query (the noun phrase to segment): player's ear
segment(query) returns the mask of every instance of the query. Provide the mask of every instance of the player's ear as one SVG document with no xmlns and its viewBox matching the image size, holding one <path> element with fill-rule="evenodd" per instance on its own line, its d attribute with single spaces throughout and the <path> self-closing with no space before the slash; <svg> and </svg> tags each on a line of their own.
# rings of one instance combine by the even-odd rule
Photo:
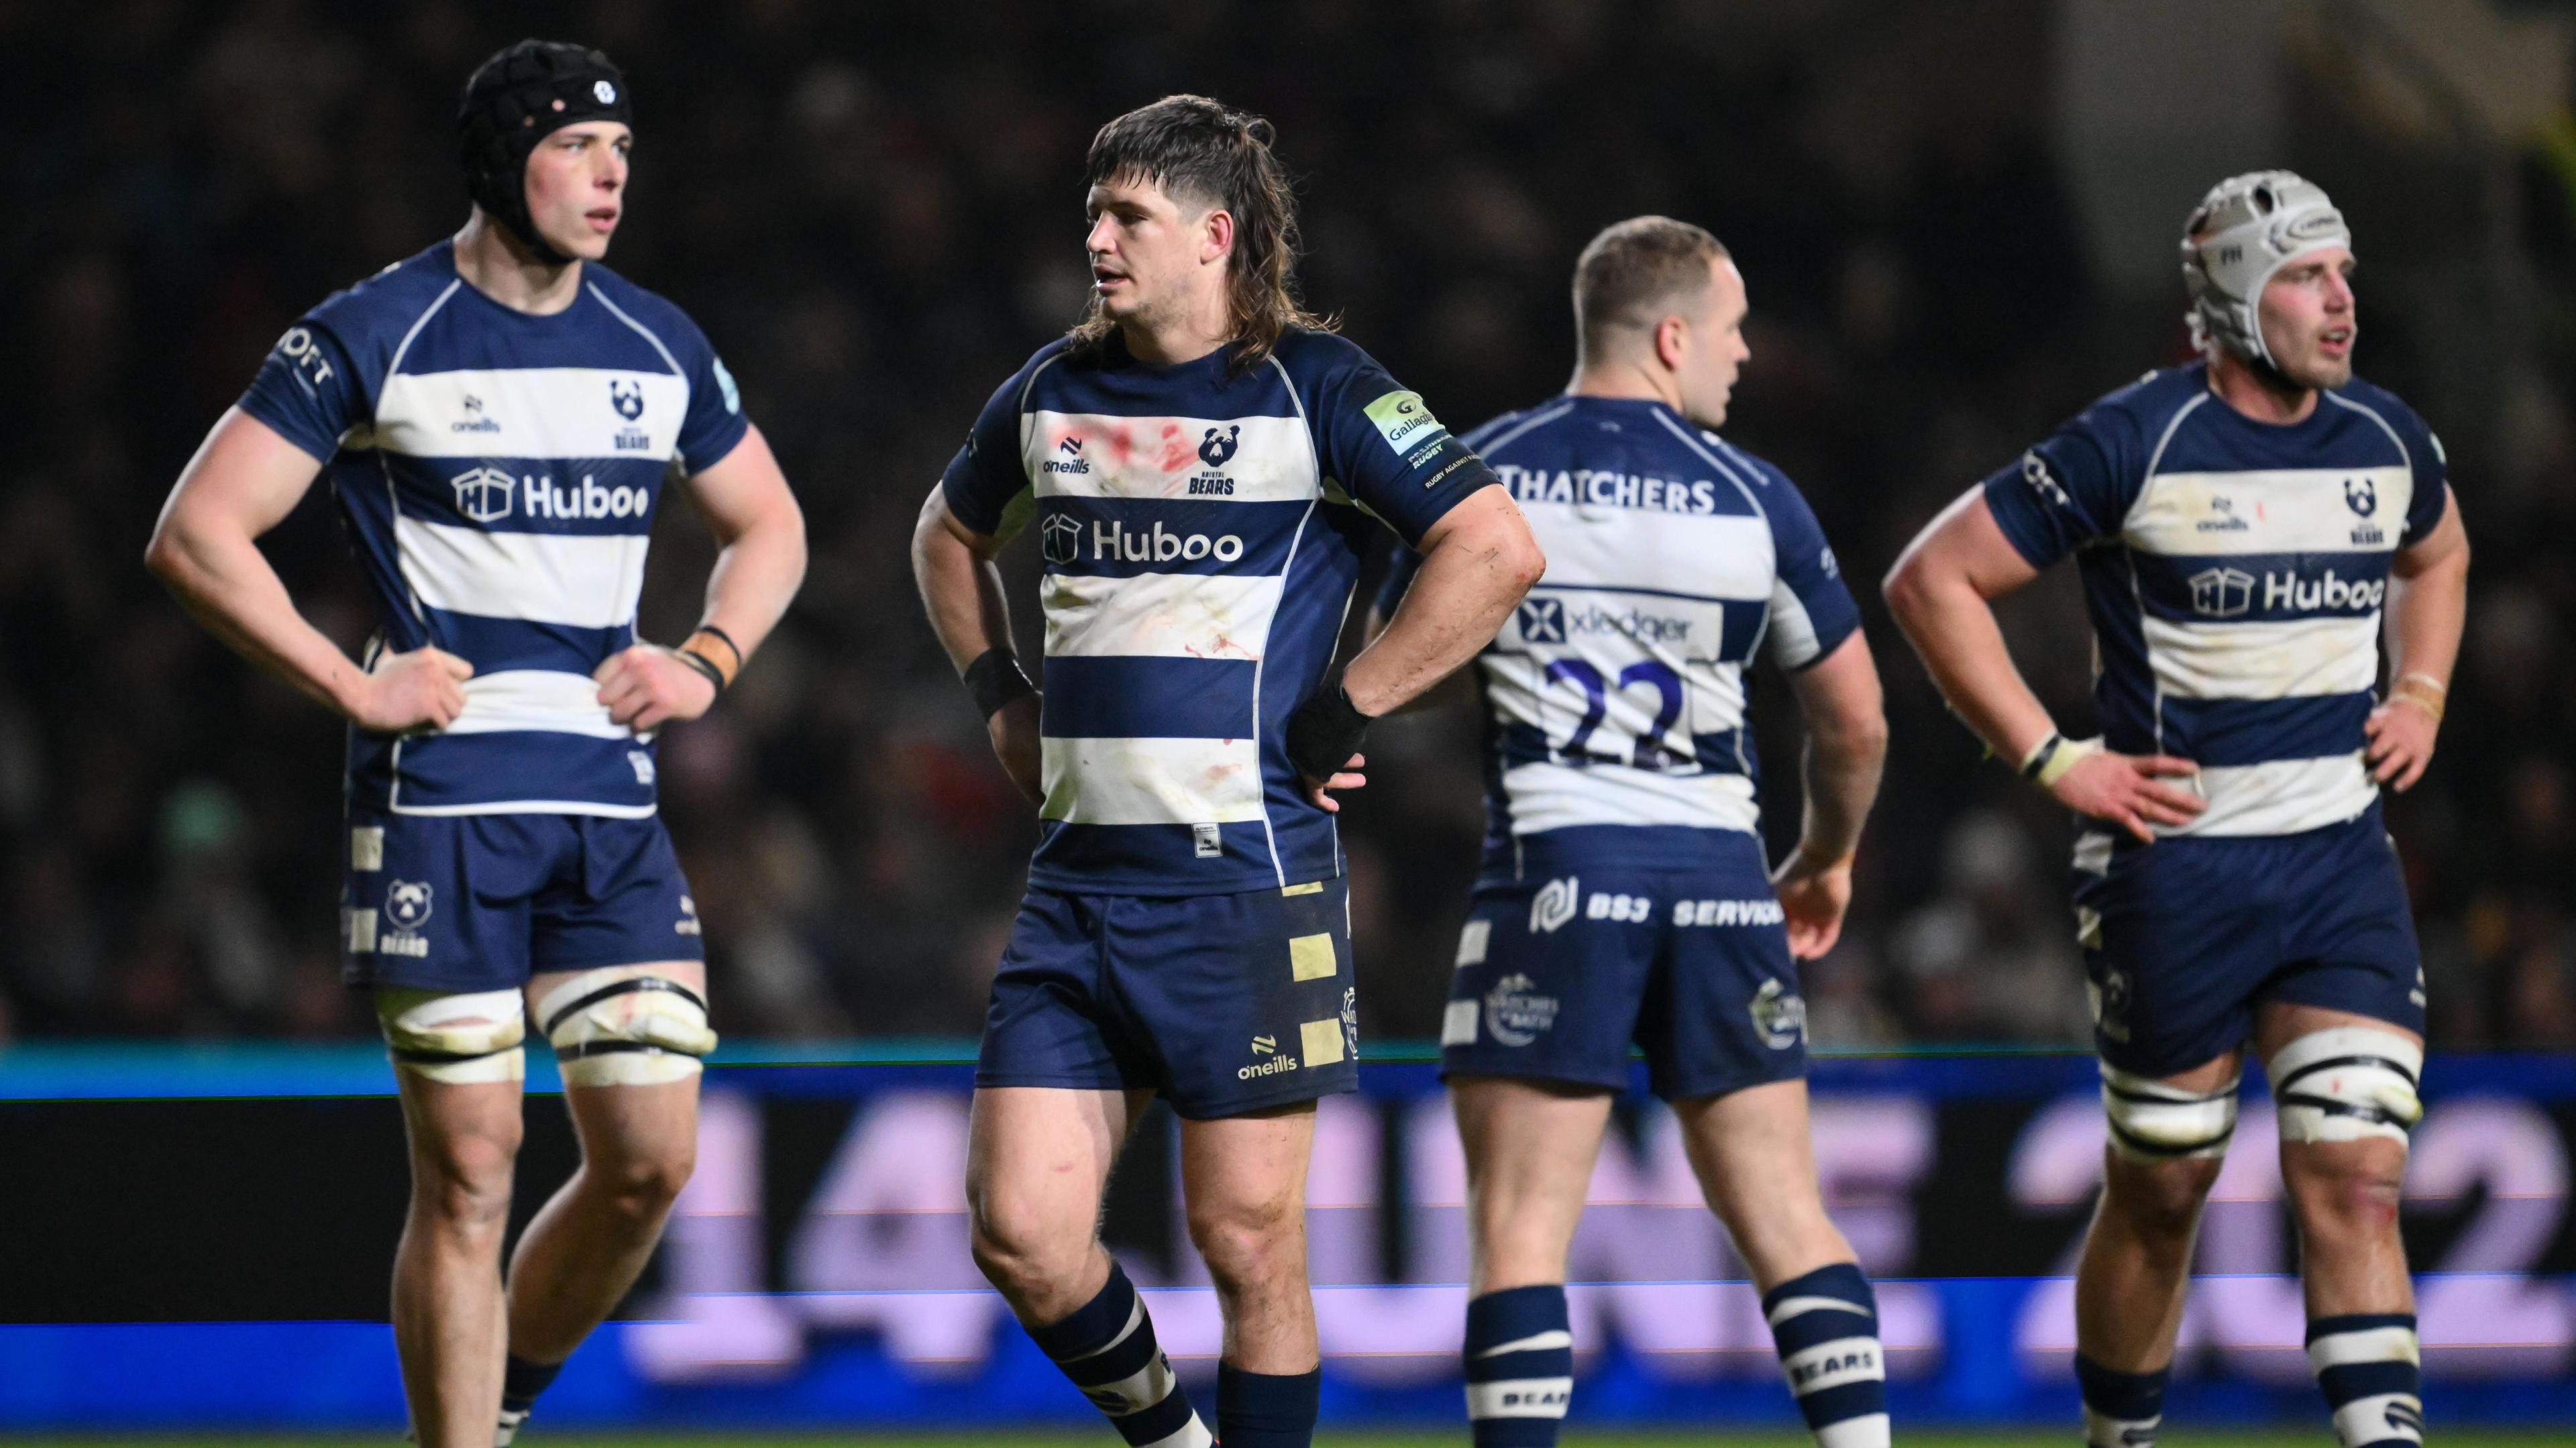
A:
<svg viewBox="0 0 2576 1448">
<path fill-rule="evenodd" d="M 1688 323 L 1681 316 L 1668 314 L 1657 323 L 1653 336 L 1656 358 L 1667 370 L 1679 371 L 1688 352 Z"/>
<path fill-rule="evenodd" d="M 1235 237 L 1235 220 L 1230 212 L 1220 206 L 1209 210 L 1201 222 L 1202 245 L 1200 258 L 1203 264 L 1228 257 L 1233 249 Z"/>
</svg>

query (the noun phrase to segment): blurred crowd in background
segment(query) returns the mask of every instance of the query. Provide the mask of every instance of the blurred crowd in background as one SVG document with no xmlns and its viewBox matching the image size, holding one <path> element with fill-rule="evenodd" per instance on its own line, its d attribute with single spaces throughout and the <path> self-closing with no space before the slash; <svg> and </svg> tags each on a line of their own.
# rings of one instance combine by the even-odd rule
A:
<svg viewBox="0 0 2576 1448">
<path fill-rule="evenodd" d="M 813 567 L 787 622 L 716 711 L 663 736 L 663 803 L 706 921 L 719 1025 L 733 1035 L 972 1034 L 1035 830 L 918 611 L 905 552 L 918 507 L 989 391 L 1084 305 L 1080 157 L 1101 121 L 1167 92 L 1197 90 L 1270 115 L 1304 200 L 1305 294 L 1459 429 L 1560 389 L 1572 365 L 1567 276 L 1582 243 L 1613 219 L 1660 211 L 1710 226 L 1750 280 L 1752 355 L 1727 432 L 1799 481 L 1846 565 L 1886 682 L 1894 748 L 1843 942 L 1805 978 L 1819 1044 L 2083 1040 L 2088 1025 L 2063 876 L 2071 823 L 1949 718 L 1876 597 L 1875 581 L 1928 516 L 2093 397 L 2185 352 L 2173 239 L 2198 192 L 2228 170 L 2286 164 L 2328 187 L 2358 236 L 2362 373 L 2408 397 L 2443 436 L 2476 555 L 2468 639 L 2433 771 L 2389 810 L 2421 920 L 2435 1041 L 2455 1046 L 2576 1047 L 2576 787 L 2570 787 L 2576 518 L 2576 141 L 2561 43 L 2536 101 L 2500 105 L 2459 36 L 2524 34 L 2488 0 L 2142 6 L 2231 33 L 2170 36 L 2188 103 L 2236 128 L 2123 131 L 2082 78 L 2112 16 L 2098 0 L 1453 3 L 836 5 L 819 0 L 562 5 L 101 2 L 0 7 L 14 83 L 0 94 L 5 438 L 0 469 L 0 1036 L 349 1036 L 371 1023 L 336 980 L 340 725 L 216 645 L 143 572 L 139 554 L 170 482 L 278 335 L 322 296 L 453 231 L 467 214 L 451 119 L 469 69 L 525 32 L 598 44 L 627 70 L 638 114 L 631 201 L 610 264 L 689 309 L 725 356 L 807 509 Z M 1346 821 L 1366 1028 L 1378 1038 L 1433 1035 L 1482 827 L 1478 722 L 1455 712 L 1382 725 Z M 328 495 L 319 490 L 267 541 L 307 615 L 354 650 L 372 625 Z M 2021 659 L 2071 734 L 2089 718 L 2087 631 L 2072 582 L 2052 577 L 2004 610 Z M 694 621 L 711 545 L 677 491 L 659 526 L 643 614 L 646 636 L 674 640 Z M 1758 702 L 1774 848 L 1795 833 L 1796 714 L 1774 678 Z M 2258 121 L 2228 116 L 2233 84 L 2185 63 L 2212 46 L 2253 58 Z M 1037 653 L 1027 546 L 1008 558 L 1025 654 Z"/>
</svg>

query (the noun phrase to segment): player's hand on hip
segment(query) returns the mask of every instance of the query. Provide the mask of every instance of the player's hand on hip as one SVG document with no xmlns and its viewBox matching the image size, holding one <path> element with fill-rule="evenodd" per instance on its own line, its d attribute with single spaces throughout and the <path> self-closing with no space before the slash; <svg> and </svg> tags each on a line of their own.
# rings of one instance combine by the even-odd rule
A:
<svg viewBox="0 0 2576 1448">
<path fill-rule="evenodd" d="M 1033 804 L 1044 804 L 1042 736 L 1041 731 L 1041 694 L 1029 693 L 1010 701 L 987 718 L 987 729 L 994 753 L 1015 786 Z"/>
<path fill-rule="evenodd" d="M 1851 895 L 1851 859 L 1815 861 L 1802 850 L 1794 851 L 1773 876 L 1773 887 L 1785 913 L 1788 938 L 1793 958 L 1801 960 L 1815 959 L 1827 953 L 1836 944 Z"/>
<path fill-rule="evenodd" d="M 2375 780 L 2401 793 L 2409 789 L 2423 774 L 2433 756 L 2439 721 L 2431 709 L 2413 695 L 2399 692 L 2375 708 L 2365 720 L 2366 745 L 2365 758 Z"/>
<path fill-rule="evenodd" d="M 2186 824 L 2206 807 L 2206 801 L 2193 791 L 2162 781 L 2197 777 L 2198 767 L 2193 761 L 2167 756 L 2132 756 L 2099 749 L 2078 761 L 2048 787 L 2050 793 L 2069 808 L 2088 816 L 2121 825 L 2142 842 L 2153 843 L 2156 825 L 2178 826 Z"/>
<path fill-rule="evenodd" d="M 398 733 L 426 727 L 443 730 L 461 714 L 466 700 L 461 686 L 475 671 L 466 660 L 426 644 L 418 649 L 386 656 L 364 677 L 361 692 L 348 717 L 359 729 L 377 733 Z"/>
<path fill-rule="evenodd" d="M 716 684 L 669 647 L 640 642 L 612 656 L 593 673 L 598 684 L 597 701 L 607 708 L 614 722 L 642 733 L 668 721 L 696 719 L 711 707 L 717 694 Z"/>
<path fill-rule="evenodd" d="M 1322 781 L 1301 773 L 1300 780 L 1312 802 L 1328 813 L 1338 813 L 1340 803 L 1331 797 L 1331 790 L 1355 790 L 1365 786 L 1366 780 L 1362 770 L 1365 764 L 1365 755 L 1354 753 L 1341 769 Z"/>
</svg>

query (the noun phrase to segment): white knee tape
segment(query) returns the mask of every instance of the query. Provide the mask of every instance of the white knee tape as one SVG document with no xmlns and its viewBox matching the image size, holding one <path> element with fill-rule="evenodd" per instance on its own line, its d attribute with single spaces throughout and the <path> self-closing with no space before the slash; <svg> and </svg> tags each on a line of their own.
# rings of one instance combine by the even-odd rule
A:
<svg viewBox="0 0 2576 1448">
<path fill-rule="evenodd" d="M 395 1066 L 430 1080 L 454 1084 L 521 1080 L 524 1075 L 524 1006 L 517 990 L 446 995 L 422 990 L 389 988 L 376 992 L 381 1027 Z"/>
<path fill-rule="evenodd" d="M 2130 1160 L 2146 1162 L 2222 1155 L 2236 1126 L 2238 1078 L 2233 1077 L 2213 1092 L 2193 1092 L 2120 1070 L 2105 1062 L 2099 1066 L 2109 1138 L 2115 1150 Z"/>
<path fill-rule="evenodd" d="M 652 1084 L 686 1079 L 701 1071 L 700 1058 L 713 1050 L 718 1038 L 707 1026 L 705 1002 L 693 989 L 644 967 L 612 967 L 581 973 L 541 999 L 536 1013 L 556 1051 L 560 1072 L 566 1085 L 589 1086 Z"/>
<path fill-rule="evenodd" d="M 2403 1142 L 2424 1112 L 2417 1091 L 2422 1064 L 2422 1047 L 2406 1037 L 2377 1027 L 2340 1027 L 2310 1033 L 2285 1044 L 2268 1063 L 2282 1139 L 2304 1142 L 2335 1142 L 2379 1135 Z"/>
</svg>

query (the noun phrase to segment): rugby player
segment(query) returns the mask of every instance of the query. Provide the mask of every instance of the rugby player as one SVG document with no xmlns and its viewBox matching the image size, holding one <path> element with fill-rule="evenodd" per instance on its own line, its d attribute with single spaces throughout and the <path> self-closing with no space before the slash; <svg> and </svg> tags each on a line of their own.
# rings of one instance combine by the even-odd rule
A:
<svg viewBox="0 0 2576 1448">
<path fill-rule="evenodd" d="M 1187 1226 L 1210 1271 L 1226 1323 L 1217 1390 L 1217 1436 L 1230 1448 L 1308 1444 L 1316 1417 L 1319 1361 L 1301 1218 L 1316 1097 L 1356 1087 L 1357 1012 L 1333 791 L 1360 786 L 1365 723 L 1406 702 L 1481 647 L 1544 566 L 1519 511 L 1481 463 L 1366 353 L 1329 332 L 1293 300 L 1293 198 L 1264 121 L 1196 96 L 1173 96 L 1113 120 L 1095 135 L 1086 162 L 1091 308 L 1071 334 L 1044 347 L 995 393 L 922 511 L 913 564 L 934 629 L 965 678 L 1001 763 L 1042 816 L 1026 897 L 998 968 L 978 1067 L 968 1167 L 973 1254 L 1033 1337 L 1132 1444 L 1200 1448 L 1210 1436 L 1172 1375 L 1135 1288 L 1096 1238 L 1104 1185 L 1123 1140 L 1154 1093 L 1178 1114 Z M 1368 539 L 1381 520 L 1428 556 L 1412 598 L 1377 642 L 1336 674 L 1332 658 Z M 994 552 L 1032 520 L 1044 561 L 1044 701 L 1016 663 Z"/>
<path fill-rule="evenodd" d="M 2380 787 L 2412 787 L 2430 762 L 2463 624 L 2469 551 L 2439 441 L 2402 401 L 2353 375 L 2356 314 L 2349 227 L 2318 186 L 2283 170 L 2223 180 L 2189 215 L 2180 249 L 2200 361 L 2157 371 L 2109 395 L 1954 503 L 1914 541 L 1886 582 L 1888 602 L 1955 711 L 1996 753 L 2088 821 L 2074 847 L 2076 920 L 2087 963 L 2108 1128 L 2104 1188 L 2077 1275 L 2077 1369 L 2092 1444 L 2146 1448 L 2160 1419 L 2198 1217 L 2236 1123 L 2238 1078 L 2249 1044 L 2272 1082 L 2282 1175 L 2298 1230 L 2310 1361 L 2346 1448 L 2422 1441 L 2416 1324 L 2397 1218 L 2409 1129 L 2416 1123 L 2426 997 L 2401 869 L 2381 819 Z M 2018 676 L 1988 603 L 2074 553 L 2096 638 L 2099 738 L 2068 740 Z"/>
<path fill-rule="evenodd" d="M 1794 963 L 1832 948 L 1850 896 L 1852 863 L 1886 750 L 1879 682 L 1856 608 L 1811 510 L 1785 474 L 1718 436 L 1747 347 L 1745 283 L 1724 247 L 1698 225 L 1648 215 L 1609 226 L 1579 256 L 1573 291 L 1579 361 L 1563 396 L 1491 421 L 1466 438 L 1512 491 L 1551 562 L 1543 579 L 1475 664 L 1489 718 L 1488 838 L 1455 963 L 1441 1056 L 1467 1160 L 1472 1273 L 1464 1343 L 1468 1413 L 1479 1448 L 1554 1445 L 1572 1388 L 1565 1264 L 1614 1097 L 1628 1083 L 1631 1042 L 1645 1049 L 1653 1091 L 1672 1104 L 1702 1189 L 1750 1268 L 1794 1395 L 1824 1448 L 1878 1448 L 1890 1441 L 1873 1291 L 1821 1202 L 1808 1127 L 1803 1004 Z M 1745 716 L 1750 669 L 1766 640 L 1809 724 L 1802 837 L 1776 873 L 1767 870 L 1758 830 L 1757 767 Z M 1400 556 L 1371 623 L 1400 610 L 1416 560 Z"/>
<path fill-rule="evenodd" d="M 705 712 L 778 620 L 800 581 L 806 554 L 799 508 L 723 366 L 688 316 L 600 265 L 625 208 L 632 112 L 624 77 L 599 51 L 531 40 L 501 50 L 471 76 L 458 117 L 473 212 L 461 232 L 328 299 L 295 323 L 187 465 L 160 517 L 147 562 L 201 622 L 252 662 L 348 719 L 344 979 L 373 993 L 405 1108 L 414 1188 L 393 1276 L 393 1322 L 416 1436 L 441 1448 L 507 1443 L 545 1382 L 636 1279 L 693 1164 L 699 1059 L 710 1049 L 700 922 L 655 806 L 654 731 Z M 256 545 L 326 470 L 379 606 L 381 628 L 355 662 L 301 616 Z M 675 466 L 721 542 L 700 627 L 674 649 L 637 638 L 636 603 L 665 472 Z M 523 1020 L 532 1016 L 554 1046 L 583 1160 L 500 1266 L 521 1120 Z"/>
</svg>

